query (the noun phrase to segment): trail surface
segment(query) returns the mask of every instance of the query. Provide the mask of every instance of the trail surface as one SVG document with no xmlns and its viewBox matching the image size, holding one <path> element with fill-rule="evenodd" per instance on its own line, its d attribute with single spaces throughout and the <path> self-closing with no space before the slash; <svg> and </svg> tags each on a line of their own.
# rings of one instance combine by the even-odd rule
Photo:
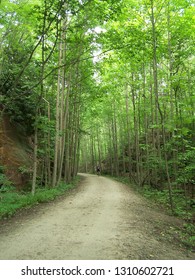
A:
<svg viewBox="0 0 195 280">
<path fill-rule="evenodd" d="M 178 243 L 173 234 L 167 233 L 173 227 L 179 226 L 180 221 L 151 206 L 150 203 L 126 186 L 110 179 L 99 176 L 81 174 L 84 178 L 77 189 L 73 191 L 67 196 L 54 202 L 42 205 L 36 209 L 32 209 L 30 214 L 26 214 L 16 217 L 0 226 L 0 259 L 52 259 L 56 260 L 65 259 L 80 260 L 113 259 L 193 259 L 194 255 L 186 250 Z"/>
</svg>

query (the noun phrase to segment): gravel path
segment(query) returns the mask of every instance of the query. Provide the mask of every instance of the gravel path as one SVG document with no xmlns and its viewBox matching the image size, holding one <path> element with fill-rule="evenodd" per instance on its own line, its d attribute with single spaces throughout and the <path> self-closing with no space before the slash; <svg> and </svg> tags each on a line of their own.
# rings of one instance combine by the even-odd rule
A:
<svg viewBox="0 0 195 280">
<path fill-rule="evenodd" d="M 175 239 L 175 235 L 170 235 L 170 230 L 180 224 L 180 220 L 167 215 L 158 209 L 151 206 L 149 202 L 137 194 L 128 187 L 122 184 L 101 176 L 82 174 L 83 179 L 78 188 L 72 191 L 64 198 L 58 199 L 54 202 L 44 204 L 34 209 L 30 213 L 14 217 L 9 221 L 0 226 L 0 259 L 36 259 L 70 260 L 125 259 L 194 259 L 195 254 L 190 253 Z"/>
</svg>

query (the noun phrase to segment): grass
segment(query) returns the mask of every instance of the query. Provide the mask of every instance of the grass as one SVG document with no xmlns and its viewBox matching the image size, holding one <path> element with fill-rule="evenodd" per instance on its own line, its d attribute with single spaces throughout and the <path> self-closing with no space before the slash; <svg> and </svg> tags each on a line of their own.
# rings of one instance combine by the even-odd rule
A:
<svg viewBox="0 0 195 280">
<path fill-rule="evenodd" d="M 169 194 L 168 190 L 164 189 L 165 190 L 160 190 L 154 189 L 149 186 L 139 187 L 130 183 L 129 178 L 125 177 L 114 177 L 114 179 L 127 185 L 132 187 L 143 196 L 147 199 L 154 202 L 157 206 L 163 207 L 170 214 L 178 217 L 182 219 L 183 219 L 184 223 L 183 224 L 183 228 L 180 228 L 178 234 L 179 234 L 179 238 L 183 244 L 192 250 L 195 250 L 195 226 L 193 222 L 193 218 L 195 214 L 195 210 L 194 207 L 195 206 L 191 207 L 190 206 L 191 199 L 190 199 L 186 201 L 184 194 L 181 190 L 182 189 L 173 189 L 173 196 L 174 212 L 172 213 L 170 208 L 169 199 Z M 172 230 L 178 231 L 178 227 L 177 229 L 172 228 Z"/>
<path fill-rule="evenodd" d="M 78 182 L 78 178 L 76 178 L 72 183 L 68 184 L 61 183 L 58 187 L 54 188 L 37 188 L 36 192 L 34 196 L 29 192 L 16 192 L 14 188 L 13 187 L 9 187 L 0 189 L 0 219 L 5 218 L 7 218 L 14 215 L 19 209 L 24 208 L 29 208 L 37 204 L 51 201 L 55 199 L 55 198 L 64 194 L 69 190 L 74 188 Z"/>
</svg>

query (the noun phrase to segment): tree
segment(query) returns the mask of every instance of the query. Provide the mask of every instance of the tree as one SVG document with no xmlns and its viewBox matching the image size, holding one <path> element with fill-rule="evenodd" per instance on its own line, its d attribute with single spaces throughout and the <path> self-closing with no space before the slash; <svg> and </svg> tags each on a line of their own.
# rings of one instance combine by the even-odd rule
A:
<svg viewBox="0 0 195 280">
<path fill-rule="evenodd" d="M 159 190 L 168 189 L 170 196 L 170 206 L 174 208 L 174 190 L 179 188 L 187 197 L 193 193 L 194 183 L 193 173 L 194 169 L 193 159 L 195 134 L 194 103 L 194 9 L 193 1 L 147 0 L 102 1 L 98 0 L 75 1 L 64 1 L 38 0 L 32 3 L 21 0 L 17 2 L 4 0 L 4 5 L 1 11 L 2 22 L 0 30 L 1 56 L 0 61 L 1 99 L 3 111 L 9 114 L 12 120 L 20 123 L 28 136 L 34 135 L 34 160 L 32 192 L 34 193 L 36 184 L 58 186 L 61 180 L 68 182 L 77 174 L 79 162 L 82 170 L 94 172 L 96 165 L 101 165 L 102 172 L 118 176 L 125 175 L 140 187 L 147 185 Z"/>
</svg>

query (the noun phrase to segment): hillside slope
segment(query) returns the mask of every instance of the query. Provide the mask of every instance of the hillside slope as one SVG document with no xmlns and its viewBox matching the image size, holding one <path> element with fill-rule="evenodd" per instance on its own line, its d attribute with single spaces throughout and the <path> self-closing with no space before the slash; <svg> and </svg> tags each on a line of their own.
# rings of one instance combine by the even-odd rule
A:
<svg viewBox="0 0 195 280">
<path fill-rule="evenodd" d="M 0 166 L 3 166 L 4 172 L 8 179 L 13 182 L 17 189 L 22 189 L 30 179 L 32 168 L 32 147 L 29 140 L 25 135 L 20 125 L 10 122 L 9 117 L 4 115 L 0 121 Z"/>
</svg>

